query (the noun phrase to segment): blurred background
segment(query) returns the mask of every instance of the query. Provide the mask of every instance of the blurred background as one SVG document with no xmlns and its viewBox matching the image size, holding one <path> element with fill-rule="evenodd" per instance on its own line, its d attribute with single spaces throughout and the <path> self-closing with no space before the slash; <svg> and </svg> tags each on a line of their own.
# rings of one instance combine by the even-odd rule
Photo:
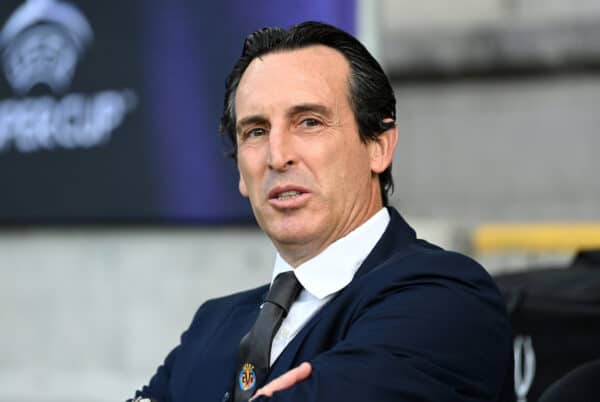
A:
<svg viewBox="0 0 600 402">
<path fill-rule="evenodd" d="M 1 47 L 0 96 L 0 402 L 117 401 L 127 399 L 150 378 L 204 300 L 268 282 L 274 260 L 274 248 L 255 225 L 248 203 L 238 194 L 236 165 L 224 156 L 229 149 L 218 133 L 225 77 L 241 52 L 244 36 L 263 26 L 288 26 L 308 19 L 329 22 L 357 35 L 381 62 L 396 90 L 400 139 L 393 166 L 396 187 L 390 202 L 412 223 L 421 237 L 469 255 L 483 263 L 492 275 L 568 264 L 577 250 L 600 247 L 600 184 L 598 180 L 600 139 L 600 0 L 308 0 L 247 2 L 230 0 L 215 2 L 140 0 L 115 1 L 4 0 L 0 3 Z"/>
</svg>

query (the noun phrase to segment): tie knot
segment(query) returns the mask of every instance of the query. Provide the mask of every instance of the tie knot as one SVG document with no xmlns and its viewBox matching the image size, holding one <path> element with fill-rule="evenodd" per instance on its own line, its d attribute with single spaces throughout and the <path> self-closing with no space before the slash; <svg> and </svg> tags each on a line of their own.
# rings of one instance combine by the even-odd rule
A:
<svg viewBox="0 0 600 402">
<path fill-rule="evenodd" d="M 285 271 L 287 272 L 280 273 L 274 280 L 265 300 L 265 302 L 269 302 L 277 305 L 284 310 L 284 315 L 287 315 L 291 305 L 297 297 L 302 288 L 302 286 L 297 279 L 293 271 Z"/>
</svg>

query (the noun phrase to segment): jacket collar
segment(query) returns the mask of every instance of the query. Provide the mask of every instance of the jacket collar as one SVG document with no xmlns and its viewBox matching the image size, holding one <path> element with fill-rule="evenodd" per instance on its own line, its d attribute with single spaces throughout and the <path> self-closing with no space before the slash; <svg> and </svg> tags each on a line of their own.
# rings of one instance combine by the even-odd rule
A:
<svg viewBox="0 0 600 402">
<path fill-rule="evenodd" d="M 379 266 L 396 251 L 407 246 L 416 241 L 416 232 L 404 219 L 394 207 L 387 207 L 390 217 L 390 221 L 382 237 L 365 260 L 357 272 L 355 278 L 359 277 Z"/>
</svg>

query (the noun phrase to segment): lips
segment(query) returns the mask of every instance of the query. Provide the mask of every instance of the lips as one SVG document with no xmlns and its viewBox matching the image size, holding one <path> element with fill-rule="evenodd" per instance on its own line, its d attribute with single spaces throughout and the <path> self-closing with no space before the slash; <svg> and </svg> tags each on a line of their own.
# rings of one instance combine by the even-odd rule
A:
<svg viewBox="0 0 600 402">
<path fill-rule="evenodd" d="M 308 190 L 302 187 L 298 186 L 290 185 L 285 186 L 278 186 L 274 188 L 269 192 L 268 197 L 270 199 L 287 199 L 295 197 L 309 192 Z"/>
<path fill-rule="evenodd" d="M 303 205 L 309 197 L 309 191 L 305 188 L 292 185 L 286 186 L 278 186 L 271 190 L 268 195 L 269 203 L 277 208 L 297 208 Z"/>
<path fill-rule="evenodd" d="M 286 191 L 278 194 L 277 197 L 278 200 L 283 200 L 293 198 L 299 196 L 301 193 L 298 191 L 293 190 L 291 191 Z"/>
</svg>

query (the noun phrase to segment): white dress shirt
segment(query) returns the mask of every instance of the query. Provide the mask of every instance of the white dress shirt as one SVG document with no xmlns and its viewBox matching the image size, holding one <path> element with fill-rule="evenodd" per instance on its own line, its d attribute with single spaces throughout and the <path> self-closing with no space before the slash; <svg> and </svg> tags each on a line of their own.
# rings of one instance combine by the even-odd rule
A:
<svg viewBox="0 0 600 402">
<path fill-rule="evenodd" d="M 281 272 L 293 270 L 298 280 L 304 286 L 297 300 L 293 303 L 287 316 L 282 323 L 272 342 L 270 361 L 272 365 L 283 350 L 308 321 L 315 314 L 338 292 L 351 282 L 356 272 L 383 234 L 390 220 L 389 214 L 386 208 L 382 208 L 367 221 L 344 237 L 339 239 L 330 245 L 318 255 L 300 265 L 294 269 L 277 252 L 272 280 Z"/>
</svg>

